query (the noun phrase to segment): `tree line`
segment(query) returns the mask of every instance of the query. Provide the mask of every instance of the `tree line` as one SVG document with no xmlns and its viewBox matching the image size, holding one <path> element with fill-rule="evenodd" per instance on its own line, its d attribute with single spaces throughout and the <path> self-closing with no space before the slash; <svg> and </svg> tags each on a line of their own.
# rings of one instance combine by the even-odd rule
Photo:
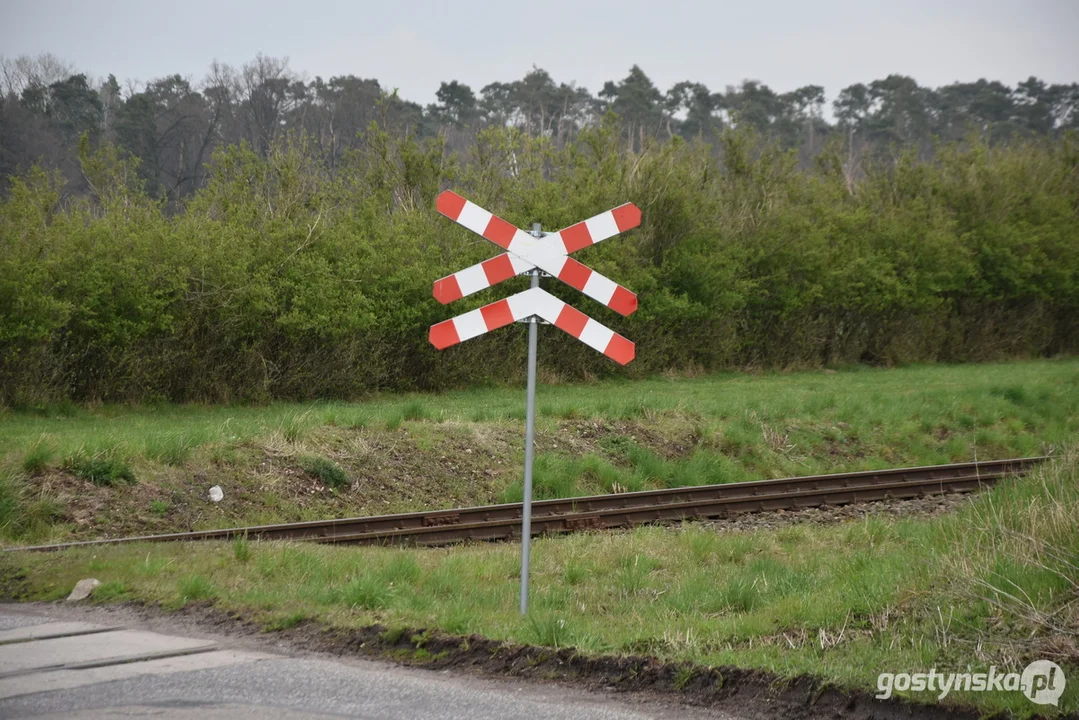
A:
<svg viewBox="0 0 1079 720">
<path fill-rule="evenodd" d="M 841 89 L 831 103 L 832 121 L 825 117 L 825 88 L 812 84 L 783 94 L 753 79 L 717 92 L 698 82 L 681 81 L 664 92 L 636 65 L 620 80 L 607 81 L 595 94 L 572 83 L 556 82 L 546 70 L 535 68 L 518 81 L 489 83 L 478 90 L 455 80 L 440 83 L 436 102 L 426 106 L 401 98 L 373 78 L 346 75 L 308 80 L 289 67 L 288 60 L 260 55 L 239 67 L 214 62 L 201 82 L 174 75 L 123 87 L 112 74 L 98 82 L 51 54 L 0 59 L 0 177 L 18 174 L 37 162 L 66 174 L 69 192 L 87 192 L 76 149 L 81 136 L 115 145 L 124 156 L 138 160 L 137 171 L 151 197 L 165 199 L 175 207 L 209 182 L 208 162 L 217 149 L 245 143 L 263 158 L 280 139 L 295 131 L 311 139 L 309 151 L 333 172 L 350 152 L 360 151 L 363 133 L 371 123 L 422 138 L 444 136 L 448 149 L 467 152 L 484 128 L 514 128 L 529 136 L 549 138 L 558 147 L 575 142 L 583 131 L 598 127 L 609 111 L 618 115 L 623 141 L 634 151 L 655 140 L 702 138 L 712 142 L 725 130 L 749 130 L 788 149 L 797 149 L 802 167 L 807 166 L 837 137 L 845 144 L 844 169 L 850 184 L 864 173 L 864 163 L 878 153 L 914 146 L 925 158 L 937 141 L 957 141 L 974 132 L 994 143 L 1022 137 L 1049 137 L 1079 127 L 1079 84 L 1048 84 L 1034 76 L 1013 86 L 984 79 L 928 88 L 901 74 Z"/>
<path fill-rule="evenodd" d="M 449 132 L 420 136 L 385 103 L 347 151 L 327 163 L 325 135 L 295 129 L 258 143 L 210 143 L 204 173 L 178 207 L 157 193 L 141 162 L 118 144 L 72 133 L 75 164 L 85 190 L 73 194 L 64 171 L 41 164 L 11 177 L 0 207 L 0 403 L 19 406 L 52 401 L 258 401 L 276 398 L 354 397 L 373 390 L 443 388 L 520 379 L 524 364 L 524 326 L 510 326 L 440 353 L 427 344 L 427 326 L 526 287 L 522 277 L 445 307 L 431 298 L 431 281 L 491 256 L 493 247 L 434 212 L 435 197 L 448 186 L 522 227 L 560 228 L 630 200 L 644 212 L 640 228 L 577 253 L 582 261 L 639 293 L 640 310 L 625 319 L 548 279 L 548 289 L 638 343 L 638 358 L 623 370 L 553 327 L 542 330 L 541 367 L 550 379 L 740 367 L 783 368 L 839 363 L 896 363 L 998 359 L 1075 352 L 1079 344 L 1079 143 L 1073 133 L 1034 134 L 999 143 L 981 133 L 939 143 L 927 160 L 914 145 L 886 156 L 866 155 L 854 183 L 845 170 L 850 151 L 841 136 L 832 137 L 806 165 L 796 149 L 751 127 L 723 128 L 712 137 L 630 138 L 624 119 L 612 113 L 561 138 L 506 123 L 475 129 L 466 151 L 453 151 Z"/>
</svg>

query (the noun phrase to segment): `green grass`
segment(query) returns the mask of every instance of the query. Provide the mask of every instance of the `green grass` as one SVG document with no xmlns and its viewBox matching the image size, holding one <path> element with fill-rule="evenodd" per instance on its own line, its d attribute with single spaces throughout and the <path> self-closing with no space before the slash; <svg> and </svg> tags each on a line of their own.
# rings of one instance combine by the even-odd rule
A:
<svg viewBox="0 0 1079 720">
<path fill-rule="evenodd" d="M 66 593 L 77 579 L 93 574 L 113 589 L 114 599 L 132 599 L 173 607 L 199 601 L 263 618 L 268 627 L 287 627 L 309 617 L 339 629 L 379 623 L 391 628 L 435 628 L 458 634 L 478 633 L 493 639 L 575 648 L 586 654 L 647 653 L 668 661 L 761 668 L 787 678 L 808 673 L 840 686 L 873 690 L 878 671 L 983 671 L 993 664 L 1012 671 L 1043 655 L 1063 665 L 1070 681 L 1079 669 L 1079 615 L 1074 613 L 1079 576 L 1079 456 L 1074 450 L 1026 480 L 1003 484 L 975 498 L 956 514 L 930 519 L 877 516 L 836 526 L 800 525 L 781 530 L 721 533 L 698 525 L 536 539 L 533 546 L 531 612 L 524 620 L 517 613 L 519 546 L 482 544 L 439 549 L 348 548 L 275 543 L 227 544 L 121 546 L 75 550 L 53 555 L 9 554 L 4 559 L 26 574 L 34 598 Z M 972 704 L 987 713 L 1002 711 L 1026 717 L 1037 708 L 1016 693 L 954 693 L 948 701 Z M 1069 683 L 1063 708 L 1079 710 L 1079 683 Z"/>
<path fill-rule="evenodd" d="M 47 442 L 39 441 L 32 444 L 26 452 L 22 460 L 22 468 L 25 473 L 30 476 L 34 476 L 39 475 L 46 471 L 50 465 L 54 462 L 56 455 L 56 450 Z"/>
<path fill-rule="evenodd" d="M 422 400 L 416 399 L 408 402 L 401 411 L 403 420 L 411 421 L 424 420 L 429 418 L 429 413 L 425 404 Z"/>
<path fill-rule="evenodd" d="M 207 442 L 207 435 L 203 432 L 188 433 L 182 432 L 164 433 L 146 438 L 143 456 L 152 460 L 157 460 L 166 465 L 175 466 L 181 466 L 187 461 L 195 450 Z"/>
<path fill-rule="evenodd" d="M 111 581 L 102 584 L 95 588 L 92 594 L 93 602 L 103 603 L 118 602 L 130 599 L 130 594 L 127 586 L 124 582 L 118 581 Z"/>
<path fill-rule="evenodd" d="M 310 619 L 305 613 L 301 612 L 283 614 L 277 618 L 271 619 L 264 624 L 264 629 L 268 632 L 274 632 L 286 630 L 293 628 Z"/>
<path fill-rule="evenodd" d="M 560 420 L 596 417 L 640 419 L 658 413 L 678 411 L 737 425 L 727 436 L 734 446 L 762 446 L 761 424 L 794 429 L 797 440 L 827 421 L 846 421 L 854 434 L 885 435 L 900 451 L 913 449 L 908 424 L 928 423 L 926 428 L 953 432 L 1012 418 L 1027 432 L 1074 422 L 1079 384 L 1079 361 L 1069 359 L 954 366 L 920 366 L 886 370 L 854 368 L 831 375 L 809 372 L 756 375 L 725 373 L 702 378 L 599 382 L 594 384 L 545 386 L 539 389 L 540 417 Z M 322 402 L 304 405 L 277 403 L 266 406 L 164 406 L 152 407 L 41 408 L 31 411 L 0 410 L 0 452 L 24 452 L 45 437 L 60 456 L 114 450 L 126 457 L 147 457 L 166 437 L 193 449 L 208 443 L 242 442 L 279 432 L 292 443 L 314 428 L 326 425 L 363 427 L 379 421 L 413 421 L 436 415 L 442 419 L 496 421 L 520 417 L 524 394 L 520 389 L 485 388 L 434 395 L 380 395 L 360 403 Z M 973 451 L 973 438 L 966 438 L 965 452 Z"/>
<path fill-rule="evenodd" d="M 179 580 L 177 584 L 176 599 L 181 606 L 191 602 L 195 602 L 207 600 L 215 596 L 217 592 L 213 584 L 204 575 L 193 575 Z"/>
<path fill-rule="evenodd" d="M 237 561 L 246 563 L 249 560 L 251 555 L 250 544 L 246 534 L 236 536 L 232 541 L 233 555 Z"/>
<path fill-rule="evenodd" d="M 379 395 L 360 402 L 275 403 L 266 406 L 44 407 L 18 411 L 0 408 L 0 467 L 7 477 L 0 501 L 0 538 L 20 542 L 267 523 L 511 501 L 521 498 L 524 400 L 521 388 L 486 388 L 432 395 Z M 706 377 L 539 387 L 535 493 L 542 498 L 1043 454 L 1079 435 L 1079 359 L 972 365 L 760 374 L 727 373 Z M 55 476 L 66 472 L 98 484 L 99 490 L 56 492 Z M 226 500 L 211 513 L 203 512 L 206 488 L 215 483 L 226 489 Z M 156 490 L 150 499 L 124 487 L 136 475 L 142 486 Z M 3 503 L 16 503 L 6 516 L 34 515 L 32 522 L 3 521 Z M 33 512 L 30 503 L 60 503 L 60 513 Z M 168 504 L 168 512 L 145 510 L 153 497 Z M 84 517 L 92 510 L 95 523 L 79 524 L 64 518 Z M 320 478 L 325 489 L 311 486 L 305 476 Z"/>
<path fill-rule="evenodd" d="M 35 493 L 33 487 L 13 472 L 0 467 L 0 537 L 9 537 L 20 538 L 31 537 L 45 540 L 53 536 L 54 531 L 63 517 L 62 509 L 56 501 L 40 493 Z"/>
<path fill-rule="evenodd" d="M 76 476 L 100 486 L 113 486 L 126 483 L 136 483 L 136 478 L 132 469 L 126 461 L 118 457 L 99 456 L 89 457 L 78 455 L 67 460 L 66 467 Z"/>
</svg>

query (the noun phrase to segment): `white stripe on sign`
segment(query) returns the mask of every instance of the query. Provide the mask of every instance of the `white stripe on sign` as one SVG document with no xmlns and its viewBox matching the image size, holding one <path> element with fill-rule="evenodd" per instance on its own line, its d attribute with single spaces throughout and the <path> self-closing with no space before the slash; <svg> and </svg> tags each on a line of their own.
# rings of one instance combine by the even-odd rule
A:
<svg viewBox="0 0 1079 720">
<path fill-rule="evenodd" d="M 606 350 L 607 346 L 614 334 L 613 331 L 592 319 L 589 318 L 579 338 L 583 342 L 593 348 L 602 353 Z"/>
<path fill-rule="evenodd" d="M 468 295 L 488 287 L 489 283 L 486 275 L 481 265 L 475 265 L 457 272 L 455 276 L 461 291 L 462 295 Z"/>
<path fill-rule="evenodd" d="M 454 318 L 454 324 L 459 337 L 461 341 L 475 337 L 487 332 L 487 326 L 480 309 L 470 311 Z"/>
<path fill-rule="evenodd" d="M 593 271 L 586 282 L 582 292 L 605 305 L 609 303 L 618 285 L 613 281 L 598 273 Z"/>
<path fill-rule="evenodd" d="M 530 316 L 536 314 L 535 303 L 535 297 L 532 292 L 532 288 L 523 292 L 513 295 L 506 299 L 510 309 L 511 314 L 516 321 Z"/>
<path fill-rule="evenodd" d="M 585 223 L 593 242 L 596 243 L 611 237 L 619 233 L 617 224 L 611 212 L 606 212 L 588 219 Z"/>
<path fill-rule="evenodd" d="M 483 235 L 492 217 L 491 213 L 476 205 L 470 202 L 466 202 L 456 222 L 478 234 Z"/>
</svg>

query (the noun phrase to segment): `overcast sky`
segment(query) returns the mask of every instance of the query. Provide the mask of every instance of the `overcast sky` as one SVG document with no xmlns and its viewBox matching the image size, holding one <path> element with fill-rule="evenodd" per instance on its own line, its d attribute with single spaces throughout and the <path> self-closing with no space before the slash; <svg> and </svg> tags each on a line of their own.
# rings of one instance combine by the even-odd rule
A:
<svg viewBox="0 0 1079 720">
<path fill-rule="evenodd" d="M 377 78 L 385 88 L 399 88 L 403 97 L 425 104 L 432 102 L 440 81 L 458 79 L 477 91 L 489 82 L 520 79 L 534 64 L 549 71 L 557 82 L 575 82 L 596 94 L 605 80 L 623 79 L 632 63 L 639 64 L 662 91 L 687 78 L 717 91 L 750 77 L 783 92 L 808 84 L 823 85 L 830 101 L 845 86 L 901 72 L 930 87 L 985 77 L 1013 84 L 1034 74 L 1052 83 L 1079 81 L 1079 0 L 791 0 L 722 2 L 545 0 L 531 3 L 428 0 L 332 3 L 315 0 L 183 0 L 179 2 L 112 1 L 0 0 L 0 56 L 53 52 L 95 79 L 114 73 L 120 81 L 145 80 L 177 73 L 199 82 L 213 59 L 237 66 L 259 54 L 289 58 L 291 68 L 310 78 L 349 74 Z"/>
</svg>

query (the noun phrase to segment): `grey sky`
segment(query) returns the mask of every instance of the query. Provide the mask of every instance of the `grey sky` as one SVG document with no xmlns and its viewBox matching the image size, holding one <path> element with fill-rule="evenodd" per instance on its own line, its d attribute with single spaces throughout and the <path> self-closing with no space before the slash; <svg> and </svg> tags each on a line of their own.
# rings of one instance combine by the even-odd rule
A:
<svg viewBox="0 0 1079 720">
<path fill-rule="evenodd" d="M 782 92 L 811 83 L 823 85 L 830 101 L 844 86 L 902 72 L 929 86 L 986 77 L 1013 84 L 1033 74 L 1053 83 L 1079 81 L 1079 0 L 792 0 L 720 2 L 547 0 L 529 3 L 416 0 L 403 4 L 360 2 L 338 4 L 319 0 L 217 0 L 77 2 L 54 0 L 0 0 L 0 56 L 53 52 L 96 79 L 113 72 L 122 83 L 178 73 L 200 82 L 213 59 L 237 66 L 259 54 L 290 58 L 290 66 L 308 77 L 350 74 L 377 78 L 385 88 L 399 87 L 403 97 L 425 104 L 432 101 L 440 81 L 456 79 L 478 90 L 488 82 L 520 79 L 534 64 L 548 70 L 557 82 L 575 81 L 595 94 L 606 80 L 620 80 L 632 64 L 639 64 L 662 91 L 687 78 L 718 90 L 747 78 L 757 79 Z"/>
</svg>

